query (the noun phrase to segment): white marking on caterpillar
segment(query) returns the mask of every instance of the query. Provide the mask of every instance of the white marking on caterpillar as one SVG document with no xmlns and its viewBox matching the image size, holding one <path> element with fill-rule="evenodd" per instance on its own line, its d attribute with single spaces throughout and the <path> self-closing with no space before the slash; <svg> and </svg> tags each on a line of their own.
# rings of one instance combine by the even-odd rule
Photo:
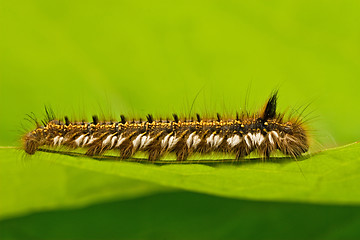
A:
<svg viewBox="0 0 360 240">
<path fill-rule="evenodd" d="M 260 145 L 264 140 L 264 139 L 263 135 L 259 132 L 253 135 L 253 139 L 254 143 L 258 145 L 259 147 Z"/>
<path fill-rule="evenodd" d="M 141 143 L 139 148 L 141 149 L 145 147 L 150 144 L 153 140 L 153 138 L 150 138 L 150 135 L 146 136 L 143 136 L 141 139 Z"/>
<path fill-rule="evenodd" d="M 111 140 L 111 144 L 110 148 L 114 148 L 112 147 L 114 146 L 116 141 L 117 141 L 117 136 L 113 136 Z"/>
<path fill-rule="evenodd" d="M 206 140 L 207 145 L 210 145 L 210 147 L 213 147 L 214 143 L 214 133 L 210 135 Z"/>
<path fill-rule="evenodd" d="M 58 146 L 60 146 L 64 139 L 64 137 L 60 137 L 58 142 Z"/>
<path fill-rule="evenodd" d="M 246 144 L 249 145 L 247 146 L 251 148 L 253 140 L 252 137 L 253 137 L 251 133 L 249 133 L 244 137 Z"/>
<path fill-rule="evenodd" d="M 197 135 L 196 134 L 193 138 L 192 146 L 195 150 L 196 149 L 198 145 L 201 141 L 201 138 Z"/>
<path fill-rule="evenodd" d="M 274 145 L 272 144 L 274 144 L 274 140 L 273 140 L 271 132 L 268 134 L 268 137 L 270 144 Z"/>
<path fill-rule="evenodd" d="M 111 134 L 107 136 L 105 140 L 103 140 L 102 145 L 104 147 L 109 144 L 110 144 L 111 138 L 112 138 L 112 134 Z"/>
<path fill-rule="evenodd" d="M 189 149 L 191 147 L 193 140 L 193 135 L 195 135 L 195 132 L 194 132 L 189 135 L 187 140 L 186 143 Z"/>
<path fill-rule="evenodd" d="M 230 145 L 231 146 L 233 138 L 234 137 L 231 137 L 227 138 L 227 142 L 229 146 Z"/>
<path fill-rule="evenodd" d="M 88 140 L 89 140 L 89 136 L 85 136 L 84 141 L 83 139 L 82 147 L 86 145 Z"/>
<path fill-rule="evenodd" d="M 239 135 L 235 135 L 227 139 L 228 146 L 229 144 L 231 148 L 233 148 L 241 142 L 241 139 Z"/>
<path fill-rule="evenodd" d="M 276 139 L 280 136 L 276 133 L 278 132 L 272 131 L 268 134 L 269 142 L 273 145 L 275 143 L 275 139 Z"/>
<path fill-rule="evenodd" d="M 77 138 L 74 142 L 75 142 L 77 146 L 81 146 L 80 145 L 82 142 L 85 136 L 85 134 L 83 134 Z"/>
<path fill-rule="evenodd" d="M 59 136 L 55 136 L 57 137 L 54 137 L 53 142 L 54 140 L 54 146 L 56 146 L 60 137 Z"/>
<path fill-rule="evenodd" d="M 174 147 L 180 139 L 181 138 L 176 138 L 175 136 L 171 136 L 169 139 L 169 144 L 168 149 L 170 149 Z"/>
<path fill-rule="evenodd" d="M 223 137 L 221 137 L 218 135 L 217 134 L 214 138 L 214 146 L 215 148 L 219 147 L 219 146 L 222 142 L 223 141 Z"/>
<path fill-rule="evenodd" d="M 274 134 L 273 135 L 277 138 L 279 137 L 278 133 L 275 131 L 270 132 Z"/>
<path fill-rule="evenodd" d="M 149 144 L 153 142 L 154 138 L 150 138 L 150 136 L 148 137 L 151 139 L 148 139 L 144 146 L 145 147 L 149 145 Z"/>
<path fill-rule="evenodd" d="M 119 137 L 118 141 L 115 147 L 116 148 L 120 146 L 126 139 L 126 137 L 122 137 L 123 134 L 122 133 Z"/>
<path fill-rule="evenodd" d="M 146 133 L 141 133 L 143 134 L 140 134 L 132 141 L 134 150 L 135 150 L 139 147 L 141 143 L 141 140 L 142 136 Z"/>
<path fill-rule="evenodd" d="M 92 136 L 91 136 L 89 141 L 88 141 L 87 145 L 89 145 L 98 139 L 96 138 L 95 138 Z"/>
<path fill-rule="evenodd" d="M 165 149 L 168 144 L 168 140 L 172 133 L 168 133 L 170 134 L 167 134 L 161 142 L 161 148 L 165 150 Z"/>
</svg>

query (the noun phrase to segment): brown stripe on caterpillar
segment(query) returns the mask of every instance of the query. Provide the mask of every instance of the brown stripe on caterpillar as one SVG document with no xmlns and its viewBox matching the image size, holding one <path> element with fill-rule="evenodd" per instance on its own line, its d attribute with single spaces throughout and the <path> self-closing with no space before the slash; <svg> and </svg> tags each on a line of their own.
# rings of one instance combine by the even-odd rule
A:
<svg viewBox="0 0 360 240">
<path fill-rule="evenodd" d="M 23 146 L 27 154 L 34 154 L 42 146 L 54 147 L 63 146 L 73 149 L 80 148 L 87 148 L 86 154 L 91 156 L 100 155 L 109 150 L 119 150 L 121 160 L 130 157 L 139 151 L 148 153 L 149 162 L 157 160 L 167 153 L 175 153 L 178 160 L 182 161 L 187 159 L 190 154 L 197 153 L 223 152 L 234 154 L 236 159 L 240 159 L 255 151 L 263 158 L 267 160 L 274 151 L 279 150 L 286 155 L 295 158 L 308 151 L 309 146 L 307 133 L 300 118 L 284 120 L 284 114 L 276 113 L 277 99 L 277 92 L 274 92 L 268 100 L 260 112 L 252 115 L 245 113 L 236 115 L 236 119 L 223 120 L 218 113 L 216 119 L 202 119 L 198 113 L 195 120 L 180 119 L 177 114 L 173 114 L 173 120 L 156 120 L 149 114 L 146 121 L 127 121 L 122 114 L 120 122 L 99 122 L 97 117 L 93 115 L 93 121 L 89 123 L 81 122 L 70 122 L 66 116 L 64 122 L 53 119 L 53 113 L 47 115 L 47 122 L 27 134 L 23 138 Z"/>
</svg>

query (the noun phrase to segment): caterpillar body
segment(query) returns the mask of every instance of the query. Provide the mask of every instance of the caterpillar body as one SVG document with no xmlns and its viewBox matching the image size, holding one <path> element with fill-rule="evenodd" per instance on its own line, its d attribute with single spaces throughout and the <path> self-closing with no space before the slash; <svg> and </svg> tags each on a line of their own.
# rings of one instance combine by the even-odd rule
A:
<svg viewBox="0 0 360 240">
<path fill-rule="evenodd" d="M 93 116 L 92 122 L 70 122 L 66 116 L 64 121 L 57 120 L 49 114 L 47 119 L 42 126 L 38 125 L 36 129 L 26 134 L 23 138 L 23 147 L 26 153 L 33 154 L 42 146 L 51 147 L 63 146 L 70 149 L 85 148 L 88 156 L 100 155 L 109 150 L 118 150 L 121 159 L 129 158 L 138 151 L 147 152 L 149 161 L 157 160 L 167 153 L 175 153 L 178 161 L 186 160 L 193 153 L 199 153 L 222 152 L 234 154 L 236 159 L 240 159 L 255 151 L 264 159 L 269 158 L 271 154 L 278 150 L 288 156 L 295 158 L 308 151 L 309 147 L 307 132 L 301 118 L 285 119 L 284 114 L 276 113 L 277 99 L 277 92 L 274 92 L 267 101 L 262 110 L 254 114 L 237 114 L 235 119 L 222 119 L 219 113 L 215 119 L 203 119 L 197 114 L 195 120 L 180 119 L 175 113 L 172 120 L 156 120 L 149 114 L 146 121 L 127 121 L 122 114 L 120 122 L 99 122 L 97 117 Z"/>
</svg>

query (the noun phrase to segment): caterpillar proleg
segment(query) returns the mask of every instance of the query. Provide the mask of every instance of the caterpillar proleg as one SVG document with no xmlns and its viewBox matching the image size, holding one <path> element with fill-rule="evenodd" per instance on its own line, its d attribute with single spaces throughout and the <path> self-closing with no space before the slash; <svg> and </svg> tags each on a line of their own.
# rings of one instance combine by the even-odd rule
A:
<svg viewBox="0 0 360 240">
<path fill-rule="evenodd" d="M 262 109 L 257 113 L 252 114 L 246 113 L 237 114 L 234 119 L 223 119 L 218 113 L 215 119 L 202 119 L 198 113 L 195 119 L 189 120 L 183 119 L 173 113 L 173 119 L 159 120 L 154 119 L 152 115 L 148 114 L 145 121 L 127 121 L 123 114 L 120 121 L 100 122 L 97 116 L 93 116 L 92 122 L 70 122 L 67 116 L 63 121 L 57 119 L 47 111 L 47 118 L 41 127 L 37 122 L 37 128 L 23 136 L 23 147 L 26 153 L 33 154 L 41 147 L 56 147 L 63 146 L 71 149 L 86 148 L 86 155 L 93 156 L 101 155 L 110 150 L 118 151 L 120 159 L 127 159 L 139 151 L 147 153 L 149 161 L 154 161 L 159 159 L 167 153 L 175 153 L 178 161 L 185 161 L 192 153 L 199 153 L 204 154 L 212 152 L 220 152 L 233 154 L 236 159 L 241 159 L 255 151 L 264 159 L 269 158 L 271 154 L 278 150 L 287 156 L 295 158 L 307 152 L 309 148 L 308 135 L 302 120 L 298 117 L 286 119 L 285 114 L 277 114 L 277 92 L 274 92 L 269 98 Z"/>
</svg>

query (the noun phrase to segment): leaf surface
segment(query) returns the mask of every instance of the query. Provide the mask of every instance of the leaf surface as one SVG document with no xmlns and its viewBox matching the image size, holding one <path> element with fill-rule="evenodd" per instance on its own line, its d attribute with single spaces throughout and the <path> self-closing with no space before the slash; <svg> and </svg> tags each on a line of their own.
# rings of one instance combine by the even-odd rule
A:
<svg viewBox="0 0 360 240">
<path fill-rule="evenodd" d="M 360 192 L 358 186 L 360 179 L 360 147 L 359 142 L 346 146 L 328 150 L 301 161 L 277 162 L 268 162 L 250 161 L 238 164 L 221 164 L 208 166 L 204 164 L 171 164 L 159 166 L 155 165 L 121 161 L 99 161 L 84 157 L 74 157 L 57 154 L 45 153 L 38 153 L 29 159 L 24 159 L 22 153 L 14 149 L 0 149 L 0 167 L 1 171 L 0 192 L 1 196 L 5 196 L 1 201 L 1 216 L 24 213 L 42 209 L 52 209 L 104 201 L 110 199 L 131 198 L 161 191 L 171 191 L 179 189 L 231 198 L 261 200 L 331 204 L 343 204 L 356 205 L 360 204 Z"/>
</svg>

